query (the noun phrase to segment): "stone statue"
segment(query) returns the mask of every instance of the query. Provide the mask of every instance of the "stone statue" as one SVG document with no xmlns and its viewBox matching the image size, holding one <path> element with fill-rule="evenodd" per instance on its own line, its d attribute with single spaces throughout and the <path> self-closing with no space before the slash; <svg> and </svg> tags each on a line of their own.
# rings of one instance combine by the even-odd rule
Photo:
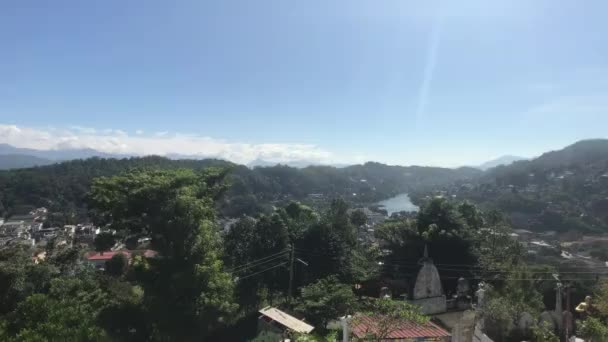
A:
<svg viewBox="0 0 608 342">
<path fill-rule="evenodd" d="M 578 304 L 576 308 L 575 309 L 576 312 L 581 314 L 582 315 L 586 316 L 586 315 L 589 311 L 591 307 L 591 300 L 592 300 L 591 296 L 586 296 L 584 301 Z"/>
<path fill-rule="evenodd" d="M 470 286 L 468 281 L 465 278 L 461 277 L 458 280 L 456 293 L 457 305 L 458 309 L 462 310 L 469 309 L 471 305 Z"/>
<path fill-rule="evenodd" d="M 457 286 L 457 297 L 469 297 L 470 287 L 469 283 L 465 278 L 461 277 L 458 279 Z"/>
<path fill-rule="evenodd" d="M 478 309 L 482 309 L 483 307 L 485 296 L 485 292 L 486 292 L 485 288 L 485 284 L 484 282 L 480 282 L 478 286 L 479 286 L 478 290 L 476 292 L 477 303 L 477 307 Z"/>
<path fill-rule="evenodd" d="M 390 289 L 387 287 L 382 287 L 380 290 L 380 298 L 392 298 L 392 294 Z"/>
<path fill-rule="evenodd" d="M 519 319 L 517 327 L 524 336 L 528 336 L 535 321 L 532 315 L 527 312 L 523 312 Z"/>
</svg>

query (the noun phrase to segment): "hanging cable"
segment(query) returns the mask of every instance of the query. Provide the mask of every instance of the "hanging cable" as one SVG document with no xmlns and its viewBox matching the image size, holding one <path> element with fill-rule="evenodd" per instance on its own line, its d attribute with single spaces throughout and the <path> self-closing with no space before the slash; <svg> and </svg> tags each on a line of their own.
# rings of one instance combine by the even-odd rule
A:
<svg viewBox="0 0 608 342">
<path fill-rule="evenodd" d="M 280 252 L 261 258 L 241 265 L 239 265 L 227 270 L 227 272 L 231 273 L 235 272 L 239 272 L 249 267 L 253 267 L 258 266 L 277 259 L 284 257 L 285 254 L 289 252 L 290 251 L 287 250 Z"/>
<path fill-rule="evenodd" d="M 236 281 L 238 281 L 251 277 L 255 276 L 268 271 L 275 268 L 282 266 L 287 264 L 287 262 L 284 262 L 268 268 L 264 270 L 256 272 L 252 274 L 237 278 Z"/>
</svg>

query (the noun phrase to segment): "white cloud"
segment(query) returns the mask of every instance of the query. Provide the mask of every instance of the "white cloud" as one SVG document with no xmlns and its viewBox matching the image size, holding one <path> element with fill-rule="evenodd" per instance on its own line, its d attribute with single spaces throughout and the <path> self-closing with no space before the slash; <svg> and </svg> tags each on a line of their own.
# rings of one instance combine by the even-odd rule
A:
<svg viewBox="0 0 608 342">
<path fill-rule="evenodd" d="M 87 134 L 94 134 L 96 133 L 96 129 L 88 127 L 76 126 L 70 126 L 69 128 L 74 131 Z"/>
<path fill-rule="evenodd" d="M 79 127 L 71 127 L 66 129 L 56 128 L 39 128 L 0 124 L 0 143 L 5 143 L 18 147 L 44 150 L 89 148 L 108 153 L 143 155 L 167 155 L 176 154 L 195 157 L 213 157 L 225 159 L 239 163 L 247 163 L 256 159 L 261 159 L 273 162 L 286 162 L 304 160 L 319 163 L 332 163 L 337 162 L 331 152 L 310 144 L 293 144 L 271 143 L 254 144 L 239 142 L 230 142 L 209 137 L 178 134 L 169 134 L 169 132 L 159 132 L 153 135 L 143 135 L 143 131 L 139 130 L 133 136 L 119 129 L 106 129 L 101 131 Z"/>
</svg>

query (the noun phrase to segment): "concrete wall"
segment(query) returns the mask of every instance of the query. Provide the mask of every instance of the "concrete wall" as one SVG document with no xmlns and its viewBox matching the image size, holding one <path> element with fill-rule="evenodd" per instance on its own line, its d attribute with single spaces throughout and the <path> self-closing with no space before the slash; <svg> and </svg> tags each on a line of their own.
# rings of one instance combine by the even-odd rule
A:
<svg viewBox="0 0 608 342">
<path fill-rule="evenodd" d="M 421 312 L 424 314 L 433 314 L 442 313 L 447 311 L 446 299 L 445 295 L 442 296 L 429 298 L 417 299 L 411 300 L 410 303 L 420 306 Z"/>
<path fill-rule="evenodd" d="M 472 342 L 494 342 L 489 337 L 482 332 L 478 324 L 475 328 L 475 329 Z"/>
</svg>

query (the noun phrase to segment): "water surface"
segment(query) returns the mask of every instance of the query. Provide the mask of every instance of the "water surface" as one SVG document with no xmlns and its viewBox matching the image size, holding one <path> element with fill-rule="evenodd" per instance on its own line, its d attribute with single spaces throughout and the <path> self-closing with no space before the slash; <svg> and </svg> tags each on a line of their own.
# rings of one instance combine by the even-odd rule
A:
<svg viewBox="0 0 608 342">
<path fill-rule="evenodd" d="M 407 193 L 403 193 L 389 199 L 378 202 L 377 204 L 387 210 L 389 217 L 393 213 L 403 211 L 411 212 L 415 212 L 419 210 L 418 206 L 414 205 L 409 197 Z"/>
</svg>

